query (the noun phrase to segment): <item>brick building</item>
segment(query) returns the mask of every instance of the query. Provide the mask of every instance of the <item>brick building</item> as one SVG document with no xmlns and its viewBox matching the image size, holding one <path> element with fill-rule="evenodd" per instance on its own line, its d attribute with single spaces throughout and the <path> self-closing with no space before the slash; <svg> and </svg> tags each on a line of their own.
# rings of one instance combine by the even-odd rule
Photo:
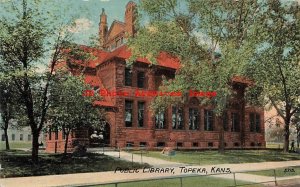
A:
<svg viewBox="0 0 300 187">
<path fill-rule="evenodd" d="M 94 103 L 99 107 L 106 108 L 107 116 L 104 132 L 105 143 L 111 146 L 125 147 L 129 145 L 134 147 L 145 146 L 149 148 L 163 147 L 166 146 L 172 147 L 205 149 L 210 148 L 217 148 L 219 144 L 220 124 L 224 126 L 224 137 L 226 148 L 240 148 L 243 144 L 243 147 L 250 148 L 256 146 L 265 147 L 264 128 L 264 112 L 262 108 L 251 106 L 245 106 L 243 98 L 244 90 L 250 82 L 240 77 L 234 77 L 231 84 L 236 93 L 236 98 L 232 100 L 231 108 L 226 111 L 226 115 L 221 119 L 215 117 L 212 106 L 199 106 L 199 97 L 188 97 L 184 105 L 176 106 L 170 106 L 164 113 L 154 114 L 149 110 L 150 104 L 154 97 L 155 93 L 150 91 L 157 91 L 163 76 L 169 79 L 173 79 L 176 71 L 180 66 L 178 59 L 163 52 L 157 57 L 157 64 L 149 66 L 150 62 L 146 59 L 142 58 L 138 58 L 131 68 L 126 68 L 125 61 L 132 55 L 125 44 L 127 37 L 135 34 L 134 24 L 136 7 L 133 2 L 129 2 L 126 7 L 125 16 L 125 22 L 114 21 L 108 30 L 107 17 L 104 8 L 100 16 L 99 32 L 101 49 L 83 47 L 89 52 L 93 54 L 96 58 L 88 62 L 85 74 L 85 78 L 86 82 L 94 87 L 96 91 L 103 95 L 102 100 Z M 47 152 L 62 151 L 64 140 L 61 134 L 57 132 L 53 133 L 48 134 L 47 148 Z M 80 130 L 73 133 L 70 139 L 70 149 L 71 147 L 71 142 L 79 138 L 88 142 L 89 137 L 94 128 L 88 131 Z M 244 119 L 240 116 L 243 112 L 245 113 Z M 241 126 L 243 119 L 245 126 Z M 48 136 L 52 136 L 50 140 Z"/>
</svg>

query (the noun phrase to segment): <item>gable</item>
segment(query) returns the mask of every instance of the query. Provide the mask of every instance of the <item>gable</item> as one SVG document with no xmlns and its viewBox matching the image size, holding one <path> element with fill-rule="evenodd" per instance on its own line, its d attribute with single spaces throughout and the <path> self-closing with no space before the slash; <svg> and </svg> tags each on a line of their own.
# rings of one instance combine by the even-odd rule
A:
<svg viewBox="0 0 300 187">
<path fill-rule="evenodd" d="M 122 22 L 117 21 L 115 20 L 112 24 L 108 32 L 107 37 L 107 41 L 111 40 L 112 39 L 118 35 L 119 34 L 125 31 L 125 24 Z"/>
</svg>

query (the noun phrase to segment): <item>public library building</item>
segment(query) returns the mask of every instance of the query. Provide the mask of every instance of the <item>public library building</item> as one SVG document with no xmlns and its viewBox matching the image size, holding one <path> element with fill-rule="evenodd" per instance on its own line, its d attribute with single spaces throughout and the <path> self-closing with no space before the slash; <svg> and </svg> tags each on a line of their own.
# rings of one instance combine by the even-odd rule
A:
<svg viewBox="0 0 300 187">
<path fill-rule="evenodd" d="M 103 131 L 105 146 L 118 147 L 123 148 L 127 146 L 138 147 L 145 147 L 151 149 L 167 147 L 173 147 L 181 149 L 217 149 L 219 144 L 220 126 L 224 126 L 224 136 L 225 148 L 244 148 L 265 147 L 264 124 L 264 112 L 263 108 L 246 105 L 243 99 L 244 93 L 244 89 L 249 85 L 249 81 L 241 77 L 234 77 L 231 83 L 232 87 L 237 93 L 230 106 L 221 120 L 215 117 L 212 107 L 199 105 L 201 97 L 188 97 L 183 105 L 177 106 L 169 106 L 164 113 L 153 114 L 149 109 L 152 100 L 155 98 L 147 95 L 136 95 L 136 92 L 141 93 L 147 93 L 157 91 L 162 82 L 162 77 L 169 79 L 174 79 L 176 70 L 180 69 L 180 62 L 175 57 L 163 52 L 157 58 L 157 64 L 149 66 L 150 62 L 146 59 L 142 58 L 138 58 L 131 68 L 127 68 L 125 64 L 126 59 L 130 58 L 131 54 L 125 43 L 128 35 L 133 36 L 136 32 L 134 26 L 136 5 L 132 2 L 129 2 L 126 7 L 124 22 L 118 21 L 114 21 L 108 29 L 107 23 L 107 16 L 104 9 L 100 16 L 99 31 L 100 41 L 102 48 L 93 48 L 84 46 L 85 50 L 93 54 L 96 58 L 88 62 L 85 72 L 84 71 L 86 83 L 91 85 L 98 93 L 102 94 L 102 100 L 95 102 L 96 107 L 105 108 L 107 115 L 104 129 L 82 129 L 74 131 L 69 139 L 68 151 L 72 151 L 73 146 L 72 142 L 79 140 L 90 144 L 90 135 L 95 131 Z M 65 139 L 61 132 L 48 132 L 46 152 L 62 152 L 64 147 Z M 71 66 L 81 68 L 75 63 Z M 244 119 L 240 116 L 245 113 Z"/>
</svg>

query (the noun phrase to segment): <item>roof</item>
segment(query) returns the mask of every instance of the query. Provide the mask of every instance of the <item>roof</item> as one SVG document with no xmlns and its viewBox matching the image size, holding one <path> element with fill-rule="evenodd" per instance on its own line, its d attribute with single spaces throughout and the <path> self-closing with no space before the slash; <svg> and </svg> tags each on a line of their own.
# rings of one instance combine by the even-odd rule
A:
<svg viewBox="0 0 300 187">
<path fill-rule="evenodd" d="M 90 75 L 85 75 L 84 80 L 86 81 L 84 82 L 92 86 L 99 86 L 101 83 L 100 79 L 98 77 Z"/>
<path fill-rule="evenodd" d="M 234 83 L 239 83 L 244 84 L 248 86 L 250 86 L 254 84 L 254 81 L 247 78 L 243 76 L 233 76 L 231 80 L 233 84 Z"/>
<path fill-rule="evenodd" d="M 113 103 L 112 102 L 104 101 L 95 101 L 93 104 L 96 106 L 112 107 L 114 107 Z"/>
<path fill-rule="evenodd" d="M 73 62 L 77 64 L 78 65 L 86 66 L 90 68 L 95 68 L 99 65 L 103 63 L 112 59 L 117 58 L 123 59 L 125 60 L 130 58 L 132 54 L 129 48 L 125 45 L 123 45 L 110 52 L 95 48 L 82 45 L 80 46 L 82 50 L 92 54 L 92 56 L 90 60 L 86 62 L 82 62 L 81 60 L 74 60 Z M 178 58 L 165 52 L 161 52 L 156 59 L 157 61 L 157 66 L 165 67 L 173 69 L 179 69 L 180 65 L 180 62 Z M 136 61 L 142 63 L 148 64 L 152 64 L 148 59 L 144 58 L 137 58 Z"/>
<path fill-rule="evenodd" d="M 179 69 L 180 65 L 180 62 L 178 58 L 171 55 L 165 52 L 161 52 L 156 59 L 157 60 L 157 64 L 156 65 L 169 68 L 175 69 Z M 122 46 L 109 53 L 101 60 L 99 64 L 103 63 L 114 58 L 118 58 L 125 59 L 125 60 L 130 58 L 132 54 L 129 48 L 125 45 Z M 147 64 L 151 64 L 151 63 L 148 59 L 144 58 L 137 58 L 137 60 L 135 61 Z"/>
</svg>

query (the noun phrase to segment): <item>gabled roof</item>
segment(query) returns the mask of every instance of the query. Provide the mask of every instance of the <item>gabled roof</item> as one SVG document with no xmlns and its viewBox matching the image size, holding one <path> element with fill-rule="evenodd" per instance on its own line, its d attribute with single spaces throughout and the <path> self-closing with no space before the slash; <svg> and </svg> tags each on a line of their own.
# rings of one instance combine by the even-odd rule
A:
<svg viewBox="0 0 300 187">
<path fill-rule="evenodd" d="M 175 69 L 179 69 L 180 65 L 180 62 L 178 58 L 171 55 L 165 52 L 161 52 L 156 59 L 157 60 L 157 64 L 156 65 L 169 68 Z M 122 46 L 109 53 L 101 60 L 99 64 L 103 63 L 114 58 L 118 58 L 123 59 L 125 60 L 130 58 L 132 54 L 131 53 L 130 49 L 125 45 Z M 147 64 L 151 64 L 151 63 L 148 59 L 144 58 L 137 58 L 136 61 L 139 62 Z"/>
<path fill-rule="evenodd" d="M 97 76 L 89 75 L 85 75 L 84 79 L 85 83 L 86 83 L 92 86 L 100 86 L 101 82 L 99 78 Z"/>
<path fill-rule="evenodd" d="M 110 34 L 114 31 L 115 31 L 117 32 L 113 35 L 116 35 L 124 31 L 125 29 L 125 23 L 117 20 L 114 20 L 109 29 L 106 36 L 109 40 L 110 36 Z"/>
</svg>

